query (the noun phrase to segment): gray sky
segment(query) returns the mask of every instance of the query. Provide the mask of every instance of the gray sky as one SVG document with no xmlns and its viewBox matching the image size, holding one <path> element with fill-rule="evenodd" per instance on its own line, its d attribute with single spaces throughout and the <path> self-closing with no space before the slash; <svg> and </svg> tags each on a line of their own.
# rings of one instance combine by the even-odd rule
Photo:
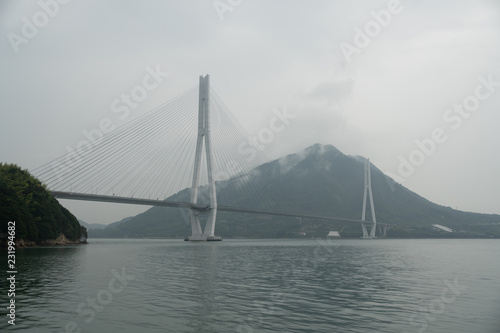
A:
<svg viewBox="0 0 500 333">
<path fill-rule="evenodd" d="M 120 126 L 197 84 L 199 75 L 209 73 L 212 85 L 247 131 L 255 136 L 270 125 L 274 107 L 296 116 L 264 149 L 272 159 L 296 152 L 314 143 L 332 144 L 346 154 L 368 156 L 374 164 L 410 189 L 436 203 L 474 212 L 500 213 L 499 197 L 500 179 L 498 175 L 500 132 L 500 44 L 500 3 L 496 0 L 459 1 L 401 0 L 398 4 L 393 1 L 260 0 L 124 1 L 73 0 L 62 4 L 46 0 L 45 12 L 37 1 L 3 0 L 0 4 L 0 108 L 0 161 L 18 164 L 31 170 L 65 153 L 67 147 L 74 147 L 85 138 L 81 131 L 98 128 L 101 120 L 108 117 L 115 126 Z M 144 209 L 117 205 L 63 201 L 65 205 L 79 218 L 91 223 L 109 223 Z M 148 82 L 147 96 L 132 108 L 128 117 L 113 111 L 112 102 L 143 84 L 149 70 L 170 74 Z"/>
</svg>

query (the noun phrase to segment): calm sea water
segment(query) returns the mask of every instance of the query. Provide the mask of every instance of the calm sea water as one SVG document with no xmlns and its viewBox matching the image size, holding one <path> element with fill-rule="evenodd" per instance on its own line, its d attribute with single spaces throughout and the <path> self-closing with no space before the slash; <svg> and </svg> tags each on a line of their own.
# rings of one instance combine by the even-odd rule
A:
<svg viewBox="0 0 500 333">
<path fill-rule="evenodd" d="M 7 325 L 6 307 L 8 301 L 5 281 L 0 298 L 3 310 L 0 331 L 43 332 L 218 332 L 465 332 L 500 332 L 500 240 L 335 240 L 225 240 L 221 242 L 191 243 L 180 240 L 92 240 L 85 246 L 18 249 L 17 254 L 16 326 Z M 6 251 L 3 255 L 1 275 L 6 276 Z"/>
</svg>

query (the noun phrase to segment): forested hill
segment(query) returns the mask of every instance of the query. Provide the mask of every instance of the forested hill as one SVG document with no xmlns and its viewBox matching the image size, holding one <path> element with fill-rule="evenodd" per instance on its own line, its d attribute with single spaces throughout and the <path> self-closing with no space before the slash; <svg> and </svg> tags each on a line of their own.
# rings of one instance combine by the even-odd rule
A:
<svg viewBox="0 0 500 333">
<path fill-rule="evenodd" d="M 357 219 L 361 217 L 364 183 L 364 158 L 345 155 L 333 146 L 316 144 L 300 152 L 286 156 L 258 167 L 248 176 L 275 193 L 277 201 L 270 201 L 252 191 L 245 179 L 234 178 L 217 184 L 219 205 L 301 213 L 314 215 L 333 216 Z M 377 222 L 396 225 L 389 232 L 388 237 L 500 237 L 500 215 L 479 214 L 459 211 L 435 204 L 393 181 L 372 164 L 371 175 Z M 342 237 L 361 237 L 361 229 L 359 224 L 334 223 L 325 221 L 287 217 L 232 213 L 219 211 L 217 215 L 216 234 L 225 237 L 246 237 L 250 238 L 273 237 L 326 237 L 329 230 L 342 230 Z M 155 207 L 124 222 L 101 230 L 90 231 L 90 237 L 180 237 L 191 233 L 190 226 L 185 214 L 181 216 L 181 210 L 174 208 Z M 189 189 L 186 189 L 167 199 L 174 201 L 189 201 Z M 447 233 L 433 229 L 432 224 L 440 224 L 451 228 L 457 232 Z M 367 220 L 372 219 L 368 210 Z"/>
<path fill-rule="evenodd" d="M 28 172 L 15 165 L 0 163 L 0 233 L 5 235 L 7 231 L 7 225 L 9 221 L 15 221 L 15 234 L 17 243 L 22 239 L 24 243 L 51 244 L 58 238 L 58 243 L 65 242 L 65 238 L 70 241 L 78 242 L 82 234 L 86 233 L 85 228 L 81 227 L 76 218 L 54 198 L 41 182 Z M 5 242 L 5 237 L 1 241 Z"/>
</svg>

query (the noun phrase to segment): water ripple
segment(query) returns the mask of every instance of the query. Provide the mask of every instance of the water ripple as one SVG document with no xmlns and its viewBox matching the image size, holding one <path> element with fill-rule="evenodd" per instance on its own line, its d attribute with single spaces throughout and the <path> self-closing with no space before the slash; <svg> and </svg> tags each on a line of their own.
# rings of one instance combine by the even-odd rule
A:
<svg viewBox="0 0 500 333">
<path fill-rule="evenodd" d="M 175 240 L 100 240 L 86 247 L 22 249 L 17 254 L 19 261 L 16 299 L 17 317 L 16 326 L 8 329 L 26 332 L 65 332 L 65 325 L 74 324 L 83 332 L 265 332 L 416 332 L 424 326 L 430 332 L 493 332 L 498 323 L 496 315 L 500 309 L 500 271 L 496 241 L 414 240 L 407 241 L 385 240 L 370 241 L 340 240 L 330 244 L 313 241 L 271 240 L 227 240 L 223 242 L 193 244 Z M 115 276 L 123 273 L 134 278 L 121 283 Z M 448 288 L 455 283 L 460 287 L 456 295 Z M 440 300 L 444 291 L 449 298 L 446 304 Z M 97 302 L 95 309 L 88 303 L 90 298 Z M 6 324 L 4 320 L 0 325 L 0 330 L 4 331 Z M 5 304 L 5 292 L 0 299 Z"/>
</svg>

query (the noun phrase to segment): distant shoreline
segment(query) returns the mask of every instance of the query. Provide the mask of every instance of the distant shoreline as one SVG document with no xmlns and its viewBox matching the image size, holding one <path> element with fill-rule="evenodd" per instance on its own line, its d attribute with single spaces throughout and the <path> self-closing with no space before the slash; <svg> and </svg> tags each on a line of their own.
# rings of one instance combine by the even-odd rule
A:
<svg viewBox="0 0 500 333">
<path fill-rule="evenodd" d="M 395 240 L 418 239 L 483 239 L 500 239 L 500 237 L 474 237 L 469 237 L 392 237 L 376 238 L 372 240 Z M 257 238 L 235 237 L 223 237 L 223 240 L 323 240 L 328 239 L 325 237 L 313 237 L 279 238 L 272 237 L 266 238 Z M 88 238 L 91 240 L 101 240 L 105 239 L 120 240 L 134 239 L 132 240 L 151 239 L 163 239 L 178 240 L 183 241 L 185 236 L 180 237 L 98 237 Z M 364 240 L 359 237 L 341 237 L 340 238 L 327 238 L 332 240 Z"/>
<path fill-rule="evenodd" d="M 83 245 L 88 244 L 86 239 L 82 241 L 83 240 L 69 240 L 65 235 L 61 233 L 59 237 L 55 239 L 50 239 L 44 240 L 37 242 L 31 240 L 19 239 L 15 239 L 15 247 L 18 248 L 43 247 L 50 246 L 56 246 L 79 245 Z M 7 238 L 0 238 L 0 248 L 7 248 L 8 246 Z"/>
</svg>

